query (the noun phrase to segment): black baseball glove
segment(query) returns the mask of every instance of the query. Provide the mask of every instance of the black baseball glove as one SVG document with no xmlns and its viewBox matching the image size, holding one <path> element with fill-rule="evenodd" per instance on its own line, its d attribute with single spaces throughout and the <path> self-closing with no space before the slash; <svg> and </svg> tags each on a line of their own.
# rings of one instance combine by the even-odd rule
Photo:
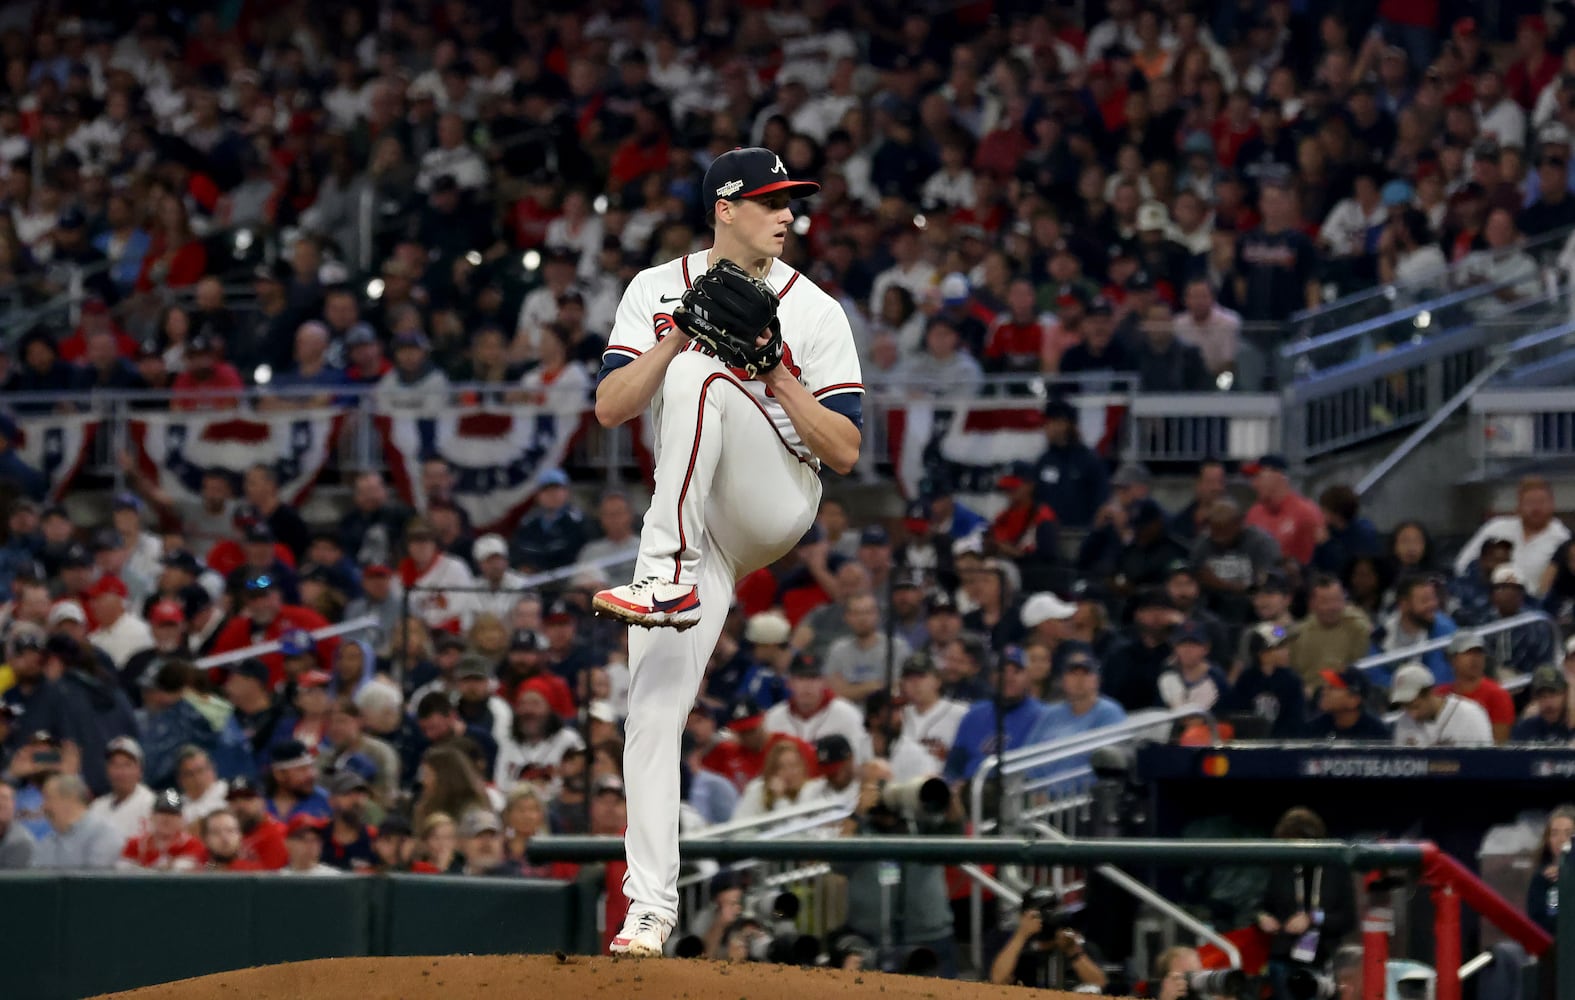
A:
<svg viewBox="0 0 1575 1000">
<path fill-rule="evenodd" d="M 781 362 L 784 350 L 777 313 L 778 297 L 766 281 L 746 273 L 737 263 L 722 259 L 696 278 L 673 315 L 675 323 L 689 336 L 707 348 L 728 367 L 743 371 L 749 378 L 756 378 L 772 370 Z M 758 342 L 763 334 L 769 338 L 763 343 Z"/>
</svg>

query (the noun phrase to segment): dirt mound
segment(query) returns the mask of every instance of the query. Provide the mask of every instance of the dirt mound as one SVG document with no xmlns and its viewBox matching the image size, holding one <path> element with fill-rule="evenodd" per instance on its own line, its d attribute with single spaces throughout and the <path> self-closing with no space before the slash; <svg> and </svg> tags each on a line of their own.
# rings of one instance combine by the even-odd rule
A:
<svg viewBox="0 0 1575 1000">
<path fill-rule="evenodd" d="M 673 1000 L 816 1000 L 859 996 L 882 1000 L 1009 1000 L 1071 996 L 1018 988 L 887 975 L 765 965 L 733 965 L 697 961 L 538 956 L 466 956 L 329 959 L 228 972 L 110 995 L 118 1000 L 210 1000 L 227 997 L 249 1000 L 342 1000 L 408 1000 L 420 997 L 532 997 Z"/>
</svg>

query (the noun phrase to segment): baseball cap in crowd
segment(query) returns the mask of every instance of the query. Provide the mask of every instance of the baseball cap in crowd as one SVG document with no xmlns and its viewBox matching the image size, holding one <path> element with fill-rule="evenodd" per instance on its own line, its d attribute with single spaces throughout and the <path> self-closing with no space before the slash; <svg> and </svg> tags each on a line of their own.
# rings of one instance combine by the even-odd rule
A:
<svg viewBox="0 0 1575 1000">
<path fill-rule="evenodd" d="M 1174 559 L 1165 567 L 1165 579 L 1168 580 L 1180 575 L 1184 575 L 1195 578 L 1196 572 L 1191 562 L 1185 559 Z"/>
<path fill-rule="evenodd" d="M 291 818 L 286 825 L 285 834 L 287 838 L 295 838 L 308 835 L 320 836 L 329 823 L 326 818 L 302 813 Z"/>
<path fill-rule="evenodd" d="M 179 588 L 177 596 L 188 621 L 212 606 L 214 597 L 200 584 L 192 583 Z"/>
<path fill-rule="evenodd" d="M 475 653 L 468 653 L 461 657 L 454 674 L 456 680 L 473 679 L 491 679 L 491 663 L 485 656 Z"/>
<path fill-rule="evenodd" d="M 926 577 L 924 571 L 915 569 L 900 573 L 893 578 L 892 585 L 893 590 L 907 588 L 923 591 L 926 586 Z"/>
<path fill-rule="evenodd" d="M 81 624 L 86 624 L 86 614 L 81 604 L 76 599 L 63 599 L 55 603 L 48 612 L 47 624 L 50 629 L 66 621 L 71 621 Z"/>
<path fill-rule="evenodd" d="M 246 580 L 244 586 L 247 598 L 261 596 L 275 590 L 278 582 L 270 575 L 266 573 L 251 574 Z"/>
<path fill-rule="evenodd" d="M 1395 671 L 1391 685 L 1390 703 L 1392 708 L 1400 708 L 1408 705 L 1435 686 L 1436 680 L 1432 672 L 1421 662 L 1414 661 L 1403 665 Z"/>
<path fill-rule="evenodd" d="M 928 652 L 921 650 L 909 655 L 900 666 L 899 673 L 901 677 L 930 675 L 939 673 L 939 668 L 934 659 Z"/>
<path fill-rule="evenodd" d="M 248 544 L 259 544 L 272 545 L 276 539 L 273 532 L 266 522 L 254 521 L 245 526 L 243 533 L 243 541 Z"/>
<path fill-rule="evenodd" d="M 182 815 L 184 807 L 184 800 L 180 792 L 174 789 L 168 789 L 156 794 L 152 809 L 153 814 L 163 814 Z"/>
<path fill-rule="evenodd" d="M 1348 666 L 1342 670 L 1324 669 L 1319 672 L 1323 681 L 1330 687 L 1342 690 L 1347 690 L 1359 695 L 1365 694 L 1370 685 L 1364 672 L 1354 666 Z"/>
<path fill-rule="evenodd" d="M 376 334 L 370 325 L 363 322 L 359 322 L 351 326 L 345 337 L 346 347 L 354 347 L 376 343 L 377 339 Z"/>
<path fill-rule="evenodd" d="M 1452 637 L 1447 650 L 1447 655 L 1451 657 L 1470 651 L 1486 651 L 1486 644 L 1479 634 L 1473 630 L 1463 630 L 1458 632 Z"/>
<path fill-rule="evenodd" d="M 1559 668 L 1551 665 L 1544 665 L 1536 669 L 1533 673 L 1530 685 L 1530 693 L 1534 696 L 1540 693 L 1550 691 L 1560 692 L 1568 690 L 1568 680 Z"/>
<path fill-rule="evenodd" d="M 390 567 L 380 563 L 375 563 L 363 568 L 362 575 L 363 580 L 372 579 L 387 579 L 392 577 L 393 573 Z"/>
<path fill-rule="evenodd" d="M 502 825 L 497 815 L 489 810 L 475 809 L 465 814 L 460 824 L 458 833 L 461 838 L 473 838 L 488 833 L 502 833 Z"/>
<path fill-rule="evenodd" d="M 752 616 L 747 620 L 744 630 L 744 637 L 747 642 L 756 645 L 782 645 L 788 643 L 791 633 L 791 625 L 786 617 L 773 609 Z"/>
<path fill-rule="evenodd" d="M 589 719 L 607 724 L 616 725 L 618 721 L 617 716 L 610 702 L 605 699 L 593 699 L 586 710 Z"/>
<path fill-rule="evenodd" d="M 566 487 L 570 486 L 570 480 L 567 474 L 560 468 L 555 467 L 544 470 L 538 477 L 538 487 L 543 488 L 555 486 Z"/>
<path fill-rule="evenodd" d="M 806 198 L 819 190 L 819 183 L 791 179 L 781 159 L 776 153 L 761 147 L 734 149 L 717 157 L 706 170 L 702 186 L 702 195 L 708 205 L 714 205 L 714 200 L 738 200 L 764 196 L 780 191 L 786 192 L 790 198 Z"/>
<path fill-rule="evenodd" d="M 106 758 L 118 753 L 126 755 L 139 764 L 144 762 L 144 753 L 140 745 L 134 738 L 127 736 L 120 736 L 111 740 L 106 744 L 105 751 Z"/>
<path fill-rule="evenodd" d="M 325 688 L 332 682 L 332 677 L 327 671 L 319 670 L 308 670 L 299 675 L 296 679 L 297 687 L 301 689 Z"/>
<path fill-rule="evenodd" d="M 148 620 L 150 625 L 178 625 L 185 623 L 185 614 L 181 605 L 173 600 L 159 600 L 152 608 L 149 613 Z"/>
<path fill-rule="evenodd" d="M 1007 645 L 1001 652 L 1001 663 L 1021 669 L 1026 669 L 1026 663 L 1023 650 L 1019 645 Z"/>
<path fill-rule="evenodd" d="M 816 759 L 819 765 L 825 767 L 853 759 L 853 750 L 847 738 L 840 734 L 829 734 L 819 738 L 815 744 Z"/>
<path fill-rule="evenodd" d="M 393 341 L 393 348 L 397 350 L 410 348 L 424 351 L 429 350 L 430 344 L 425 334 L 419 331 L 407 331 L 396 336 Z"/>
<path fill-rule="evenodd" d="M 763 723 L 765 712 L 752 699 L 744 698 L 734 707 L 725 727 L 736 734 L 759 728 Z M 698 702 L 694 710 L 708 714 L 708 710 Z"/>
<path fill-rule="evenodd" d="M 206 333 L 199 332 L 190 338 L 185 345 L 184 354 L 188 357 L 196 355 L 205 355 L 214 353 L 216 349 L 214 342 Z"/>
<path fill-rule="evenodd" d="M 813 657 L 806 654 L 801 653 L 795 656 L 788 670 L 788 677 L 809 678 L 820 678 L 824 675 L 821 663 Z"/>
<path fill-rule="evenodd" d="M 21 622 L 12 625 L 12 632 L 8 644 L 10 652 L 13 657 L 28 651 L 42 651 L 45 647 L 45 635 L 33 625 L 24 629 Z"/>
<path fill-rule="evenodd" d="M 333 774 L 326 783 L 329 793 L 335 795 L 345 795 L 360 791 L 370 791 L 370 786 L 366 779 L 356 772 L 349 770 L 340 770 Z"/>
<path fill-rule="evenodd" d="M 283 260 L 278 260 L 271 264 L 266 263 L 257 265 L 252 272 L 253 281 L 285 284 L 292 278 L 293 272 L 288 262 Z"/>
<path fill-rule="evenodd" d="M 859 537 L 859 546 L 885 546 L 890 544 L 890 538 L 888 533 L 882 525 L 869 525 L 862 530 Z"/>
<path fill-rule="evenodd" d="M 111 504 L 112 510 L 132 510 L 140 512 L 144 509 L 144 504 L 140 497 L 130 491 L 120 491 L 113 496 Z"/>
<path fill-rule="evenodd" d="M 440 654 L 446 652 L 463 651 L 467 648 L 465 640 L 461 637 L 452 633 L 440 632 L 434 639 L 434 647 L 436 652 Z"/>
<path fill-rule="evenodd" d="M 272 749 L 270 756 L 270 762 L 273 767 L 280 768 L 309 767 L 314 764 L 314 759 L 303 742 L 295 739 L 290 739 L 277 744 Z"/>
<path fill-rule="evenodd" d="M 1173 603 L 1163 589 L 1155 587 L 1147 587 L 1138 591 L 1131 600 L 1130 608 L 1134 613 L 1149 608 L 1156 608 L 1173 609 Z"/>
<path fill-rule="evenodd" d="M 1282 647 L 1290 643 L 1292 637 L 1289 629 L 1285 626 L 1270 622 L 1261 622 L 1251 630 L 1251 641 L 1255 652 Z"/>
<path fill-rule="evenodd" d="M 1206 629 L 1201 624 L 1194 620 L 1189 620 L 1176 627 L 1172 639 L 1172 645 L 1178 645 L 1185 643 L 1190 643 L 1208 646 L 1211 642 Z"/>
<path fill-rule="evenodd" d="M 121 534 L 112 528 L 107 527 L 95 533 L 91 542 L 90 549 L 95 555 L 101 552 L 118 550 L 123 547 L 123 540 Z"/>
<path fill-rule="evenodd" d="M 625 785 L 622 779 L 617 775 L 607 774 L 598 779 L 595 783 L 593 794 L 597 796 L 608 793 L 616 794 L 621 798 L 626 797 Z"/>
<path fill-rule="evenodd" d="M 1264 454 L 1256 461 L 1243 465 L 1241 471 L 1246 477 L 1253 477 L 1264 471 L 1288 472 L 1289 466 L 1287 460 L 1280 454 Z"/>
<path fill-rule="evenodd" d="M 278 638 L 281 655 L 288 657 L 314 655 L 317 644 L 308 631 L 300 628 L 294 628 L 286 631 Z"/>
<path fill-rule="evenodd" d="M 544 648 L 539 636 L 534 631 L 527 629 L 519 629 L 514 632 L 511 638 L 510 651 L 538 651 Z"/>
<path fill-rule="evenodd" d="M 1166 521 L 1166 514 L 1162 507 L 1152 498 L 1144 497 L 1132 504 L 1128 513 L 1129 519 L 1134 527 L 1141 527 L 1155 523 L 1162 523 Z"/>
<path fill-rule="evenodd" d="M 548 606 L 543 615 L 542 620 L 544 624 L 571 622 L 578 618 L 578 610 L 576 606 L 561 598 L 554 601 Z"/>
<path fill-rule="evenodd" d="M 399 814 L 390 814 L 384 818 L 377 828 L 377 834 L 378 838 L 387 837 L 408 837 L 413 835 L 413 829 L 408 819 Z"/>
<path fill-rule="evenodd" d="M 1267 573 L 1251 588 L 1254 593 L 1266 593 L 1291 594 L 1292 590 L 1289 579 L 1283 573 L 1272 571 Z"/>
<path fill-rule="evenodd" d="M 487 559 L 497 556 L 508 556 L 508 544 L 499 534 L 489 533 L 478 537 L 473 544 L 472 551 L 472 557 L 475 563 L 479 565 Z"/>
<path fill-rule="evenodd" d="M 86 596 L 91 599 L 112 594 L 124 598 L 129 597 L 129 591 L 126 585 L 118 576 L 106 575 L 99 578 L 86 592 Z"/>
<path fill-rule="evenodd" d="M 239 776 L 229 780 L 226 796 L 226 801 L 244 798 L 251 798 L 260 797 L 262 793 L 260 789 L 253 780 L 245 776 Z"/>
<path fill-rule="evenodd" d="M 1087 670 L 1096 674 L 1101 672 L 1102 665 L 1090 644 L 1082 642 L 1071 642 L 1063 645 L 1060 650 L 1060 660 L 1059 667 L 1061 672 L 1077 669 Z"/>
<path fill-rule="evenodd" d="M 944 589 L 932 594 L 926 604 L 926 614 L 930 616 L 938 614 L 961 614 L 954 599 Z"/>
<path fill-rule="evenodd" d="M 959 272 L 953 272 L 946 275 L 942 280 L 939 287 L 942 303 L 948 305 L 958 305 L 967 301 L 971 293 L 969 282 L 966 276 Z"/>
<path fill-rule="evenodd" d="M 1169 223 L 1169 214 L 1165 206 L 1158 202 L 1146 202 L 1139 207 L 1137 215 L 1137 227 L 1139 231 L 1165 230 Z"/>
<path fill-rule="evenodd" d="M 64 551 L 59 562 L 62 569 L 77 568 L 87 568 L 93 565 L 92 557 L 87 548 L 79 543 L 72 543 Z"/>
<path fill-rule="evenodd" d="M 232 669 L 232 673 L 255 681 L 266 689 L 270 687 L 271 675 L 268 666 L 256 657 L 249 657 L 236 664 Z"/>
<path fill-rule="evenodd" d="M 1077 418 L 1076 408 L 1069 402 L 1059 398 L 1048 401 L 1044 406 L 1043 415 L 1045 420 L 1063 419 L 1075 422 Z"/>
<path fill-rule="evenodd" d="M 1088 303 L 1086 313 L 1090 316 L 1109 316 L 1113 315 L 1113 306 L 1109 299 L 1103 296 L 1098 296 Z"/>
<path fill-rule="evenodd" d="M 165 567 L 183 571 L 193 576 L 201 575 L 202 569 L 201 564 L 192 552 L 182 549 L 167 551 L 161 559 L 161 564 Z"/>
<path fill-rule="evenodd" d="M 1506 564 L 1496 567 L 1491 576 L 1491 583 L 1492 587 L 1507 586 L 1514 586 L 1524 589 L 1525 585 L 1524 579 L 1514 566 Z"/>
<path fill-rule="evenodd" d="M 1070 619 L 1076 612 L 1077 608 L 1075 604 L 1063 600 L 1052 592 L 1034 593 L 1025 600 L 1020 612 L 1020 618 L 1024 627 L 1031 629 L 1047 621 L 1062 621 Z"/>
<path fill-rule="evenodd" d="M 1117 487 L 1148 485 L 1152 483 L 1152 474 L 1145 464 L 1133 462 L 1122 464 L 1112 476 L 1110 482 L 1112 486 Z"/>
</svg>

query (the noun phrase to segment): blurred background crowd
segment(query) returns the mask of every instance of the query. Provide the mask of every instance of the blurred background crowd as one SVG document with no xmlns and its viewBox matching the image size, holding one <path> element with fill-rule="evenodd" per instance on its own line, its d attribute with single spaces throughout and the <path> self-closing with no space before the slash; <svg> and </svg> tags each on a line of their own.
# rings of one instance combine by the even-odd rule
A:
<svg viewBox="0 0 1575 1000">
<path fill-rule="evenodd" d="M 255 390 L 258 410 L 334 405 L 357 384 L 396 407 L 447 393 L 522 403 L 588 399 L 623 288 L 636 271 L 705 245 L 698 177 L 719 152 L 760 143 L 824 187 L 797 212 L 785 259 L 843 302 L 858 337 L 868 389 L 972 395 L 993 375 L 1053 377 L 1124 371 L 1146 391 L 1256 389 L 1286 317 L 1352 287 L 1434 274 L 1475 254 L 1505 303 L 1537 291 L 1519 242 L 1575 223 L 1568 159 L 1575 116 L 1575 24 L 1563 5 L 1297 2 L 901 5 L 892 3 L 374 3 L 91 6 L 20 1 L 0 10 L 0 292 L 13 316 L 65 297 L 69 310 L 17 326 L 0 356 L 1 406 L 16 416 L 73 407 L 73 392 L 161 388 L 149 408 L 223 409 Z M 0 866 L 571 875 L 530 860 L 533 837 L 624 829 L 620 725 L 627 711 L 624 633 L 586 615 L 589 594 L 630 571 L 642 501 L 617 490 L 593 496 L 553 469 L 511 533 L 477 533 L 447 496 L 453 472 L 440 457 L 421 464 L 422 504 L 406 506 L 375 468 L 348 474 L 338 519 L 309 521 L 280 498 L 280 468 L 191 474 L 200 504 L 169 497 L 128 459 L 124 490 L 89 508 L 45 502 L 46 480 L 19 455 L 16 421 L 0 414 L 5 665 L 0 667 Z M 1049 741 L 1157 708 L 1207 712 L 1245 738 L 1310 736 L 1451 745 L 1570 740 L 1572 659 L 1541 631 L 1472 632 L 1534 608 L 1575 625 L 1575 557 L 1545 481 L 1522 481 L 1517 510 L 1445 545 L 1418 523 L 1372 525 L 1349 487 L 1301 497 L 1278 455 L 1244 466 L 1203 463 L 1185 500 L 1162 507 L 1149 471 L 1083 445 L 1071 406 L 1053 398 L 1043 409 L 1044 455 L 1000 480 L 983 515 L 934 475 L 902 518 L 872 518 L 831 499 L 795 553 L 746 579 L 685 735 L 686 822 L 693 830 L 830 797 L 855 808 L 850 835 L 913 820 L 882 791 L 939 775 L 949 797 L 995 749 Z M 692 937 L 717 956 L 749 957 L 759 929 L 724 872 Z M 922 880 L 905 934 L 957 971 L 948 886 Z M 1391 671 L 1354 669 L 1358 659 L 1453 635 L 1455 640 Z M 889 930 L 853 891 L 845 922 L 856 941 L 879 942 Z M 929 799 L 928 819 L 961 827 L 960 805 Z"/>
</svg>

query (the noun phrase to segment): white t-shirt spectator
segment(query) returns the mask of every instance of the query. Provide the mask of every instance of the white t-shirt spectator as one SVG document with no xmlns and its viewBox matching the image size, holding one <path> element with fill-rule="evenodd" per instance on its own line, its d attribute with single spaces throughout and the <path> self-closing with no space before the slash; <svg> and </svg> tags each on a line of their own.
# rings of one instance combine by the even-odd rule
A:
<svg viewBox="0 0 1575 1000">
<path fill-rule="evenodd" d="M 1454 569 L 1457 576 L 1464 576 L 1470 563 L 1478 556 L 1483 542 L 1490 538 L 1505 539 L 1513 544 L 1513 553 L 1510 564 L 1517 570 L 1529 593 L 1535 596 L 1540 595 L 1542 575 L 1559 547 L 1572 536 L 1570 530 L 1561 520 L 1555 518 L 1541 531 L 1528 538 L 1521 520 L 1517 515 L 1502 515 L 1490 519 L 1482 525 L 1461 550 L 1455 561 Z"/>
<path fill-rule="evenodd" d="M 933 741 L 948 750 L 952 747 L 961 721 L 968 709 L 968 705 L 943 697 L 923 713 L 911 704 L 905 707 L 902 714 L 902 737 L 922 746 Z"/>
<path fill-rule="evenodd" d="M 516 741 L 510 734 L 500 742 L 494 772 L 494 785 L 505 794 L 521 782 L 521 773 L 538 769 L 556 772 L 566 753 L 584 748 L 584 741 L 575 729 L 564 726 L 545 738 L 530 742 Z"/>
<path fill-rule="evenodd" d="M 144 784 L 139 784 L 127 797 L 117 802 L 111 792 L 94 800 L 89 807 L 88 815 L 102 820 L 115 827 L 126 840 L 144 835 L 156 795 Z"/>
<path fill-rule="evenodd" d="M 937 171 L 928 178 L 921 189 L 921 203 L 925 208 L 951 210 L 975 207 L 974 177 L 972 171 L 965 169 L 953 175 L 944 170 Z"/>
<path fill-rule="evenodd" d="M 1506 96 L 1490 109 L 1479 109 L 1478 120 L 1479 134 L 1485 138 L 1496 138 L 1500 146 L 1524 148 L 1526 136 L 1526 113 L 1516 101 Z"/>
<path fill-rule="evenodd" d="M 576 223 L 563 216 L 554 219 L 549 223 L 544 240 L 546 246 L 552 248 L 564 248 L 578 252 L 578 272 L 582 279 L 589 279 L 599 274 L 598 258 L 604 242 L 604 229 L 600 216 L 590 215 Z"/>
<path fill-rule="evenodd" d="M 1402 713 L 1395 726 L 1395 745 L 1409 747 L 1494 745 L 1491 721 L 1485 709 L 1473 701 L 1450 694 L 1444 696 L 1444 704 L 1437 718 L 1428 723 L 1418 723 L 1408 714 Z"/>
<path fill-rule="evenodd" d="M 1197 348 L 1202 355 L 1206 366 L 1213 375 L 1228 368 L 1236 359 L 1240 346 L 1241 316 L 1234 311 L 1216 304 L 1206 318 L 1200 322 L 1189 312 L 1184 310 L 1175 316 L 1172 324 L 1174 335 L 1180 342 Z"/>
<path fill-rule="evenodd" d="M 917 304 L 921 306 L 936 283 L 936 268 L 926 261 L 920 260 L 909 266 L 894 265 L 876 276 L 873 282 L 870 297 L 871 311 L 878 314 L 885 290 L 889 285 L 896 284 L 906 289 L 912 296 Z"/>
<path fill-rule="evenodd" d="M 487 166 L 480 156 L 466 144 L 450 149 L 434 148 L 423 154 L 417 179 L 417 188 L 424 193 L 430 191 L 433 182 L 437 177 L 445 174 L 452 176 L 460 189 L 474 191 L 485 188 L 489 179 Z"/>
<path fill-rule="evenodd" d="M 1540 271 L 1534 258 L 1519 248 L 1505 248 L 1500 250 L 1485 249 L 1471 252 L 1462 261 L 1461 268 L 1472 280 L 1485 284 L 1506 286 L 1511 298 L 1500 298 L 1501 292 L 1470 301 L 1469 308 L 1478 319 L 1502 315 L 1526 300 L 1537 297 L 1541 291 Z"/>
<path fill-rule="evenodd" d="M 757 777 L 747 782 L 732 816 L 733 821 L 757 818 L 825 798 L 825 780 L 818 778 L 807 780 L 794 799 L 783 797 L 776 799 L 768 809 L 765 803 L 765 785 L 762 777 Z"/>
<path fill-rule="evenodd" d="M 188 799 L 183 806 L 182 817 L 185 823 L 189 826 L 198 822 L 210 814 L 227 806 L 228 782 L 224 780 L 215 780 L 202 795 L 195 799 Z"/>
<path fill-rule="evenodd" d="M 128 612 L 121 615 L 112 625 L 94 630 L 88 637 L 90 643 L 108 655 L 118 669 L 123 668 L 128 660 L 137 653 L 152 647 L 153 643 L 150 627 L 139 617 Z"/>
<path fill-rule="evenodd" d="M 1319 242 L 1335 256 L 1357 256 L 1366 253 L 1367 236 L 1369 231 L 1384 224 L 1388 218 L 1388 210 L 1379 202 L 1371 212 L 1366 212 L 1354 197 L 1347 197 L 1336 204 L 1324 221 L 1319 233 Z"/>
<path fill-rule="evenodd" d="M 1395 278 L 1397 283 L 1409 286 L 1422 285 L 1430 281 L 1442 283 L 1447 266 L 1447 261 L 1442 251 L 1437 245 L 1429 243 L 1401 255 L 1396 259 Z"/>
<path fill-rule="evenodd" d="M 853 704 L 839 697 L 833 697 L 814 714 L 806 718 L 793 713 L 790 701 L 779 702 L 766 712 L 764 726 L 768 733 L 784 733 L 813 744 L 823 736 L 838 734 L 846 738 L 851 746 L 856 748 L 861 745 L 864 732 L 862 713 Z"/>
</svg>

